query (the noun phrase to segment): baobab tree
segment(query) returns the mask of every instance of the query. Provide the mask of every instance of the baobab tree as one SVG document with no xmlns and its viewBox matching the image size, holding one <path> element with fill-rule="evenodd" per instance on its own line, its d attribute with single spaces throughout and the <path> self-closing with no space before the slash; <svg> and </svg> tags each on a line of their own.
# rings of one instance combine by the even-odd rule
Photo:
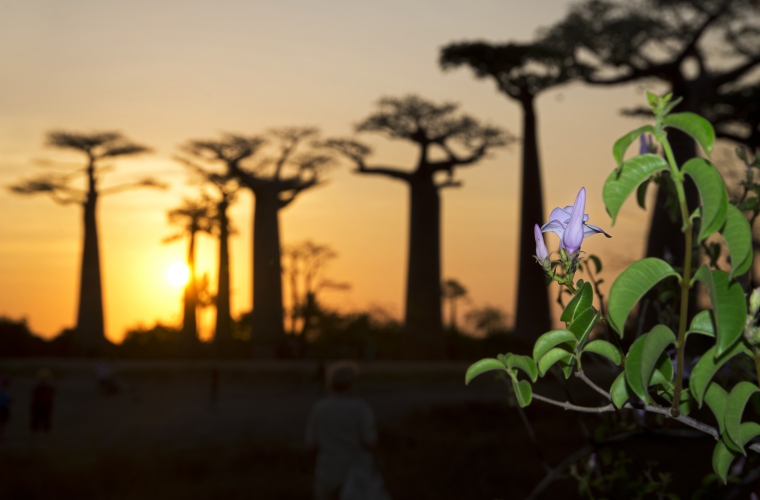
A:
<svg viewBox="0 0 760 500">
<path fill-rule="evenodd" d="M 467 289 L 455 279 L 446 279 L 442 285 L 442 295 L 444 299 L 448 301 L 449 306 L 449 329 L 453 331 L 458 330 L 457 321 L 457 304 L 460 299 L 464 299 L 467 295 Z"/>
<path fill-rule="evenodd" d="M 291 127 L 270 130 L 265 137 L 249 137 L 227 134 L 217 141 L 192 141 L 187 145 L 186 152 L 225 164 L 228 174 L 237 178 L 241 185 L 249 189 L 254 196 L 253 235 L 253 306 L 251 318 L 251 338 L 254 355 L 258 357 L 272 357 L 284 338 L 281 271 L 281 250 L 279 224 L 279 212 L 293 202 L 300 193 L 318 185 L 326 169 L 333 161 L 333 157 L 317 144 L 319 130 L 311 127 Z"/>
<path fill-rule="evenodd" d="M 717 104 L 722 93 L 728 91 L 760 65 L 760 17 L 755 3 L 745 0 L 694 0 L 687 2 L 668 2 L 661 0 L 588 0 L 574 6 L 564 19 L 543 32 L 542 43 L 572 51 L 576 61 L 584 67 L 584 81 L 590 85 L 608 86 L 656 80 L 666 83 L 673 94 L 683 99 L 673 111 L 711 114 L 705 108 Z M 681 265 L 684 257 L 683 239 L 680 235 L 680 225 L 668 217 L 666 190 L 660 188 L 652 216 L 646 252 L 646 256 L 672 255 L 675 265 Z M 676 160 L 681 163 L 696 155 L 696 143 L 684 133 L 671 129 L 668 134 Z M 691 200 L 696 200 L 696 189 L 689 183 L 686 196 Z"/>
<path fill-rule="evenodd" d="M 325 289 L 340 290 L 346 290 L 350 288 L 349 283 L 335 281 L 324 277 L 325 270 L 330 261 L 334 260 L 339 255 L 329 245 L 316 243 L 308 240 L 285 247 L 283 254 L 284 259 L 283 273 L 287 278 L 291 299 L 290 324 L 290 335 L 298 339 L 299 347 L 299 354 L 303 354 L 308 333 L 320 309 L 318 294 Z"/>
<path fill-rule="evenodd" d="M 497 127 L 481 124 L 470 116 L 457 114 L 458 105 L 451 103 L 437 104 L 414 95 L 399 98 L 385 97 L 378 101 L 378 110 L 356 126 L 357 132 L 378 132 L 390 138 L 411 142 L 418 150 L 418 160 L 412 170 L 386 166 L 368 166 L 365 161 L 371 151 L 369 147 L 353 140 L 345 139 L 328 141 L 328 145 L 336 149 L 355 163 L 359 174 L 378 175 L 406 183 L 410 192 L 410 208 L 409 245 L 405 316 L 406 348 L 411 356 L 438 357 L 443 356 L 443 330 L 441 304 L 440 211 L 440 189 L 461 186 L 461 182 L 454 179 L 455 169 L 476 164 L 495 148 L 507 145 L 514 139 Z M 434 159 L 435 155 L 440 155 L 441 159 Z"/>
<path fill-rule="evenodd" d="M 580 65 L 566 64 L 566 57 L 561 51 L 535 44 L 521 44 L 517 43 L 495 44 L 475 41 L 450 44 L 441 50 L 440 65 L 445 70 L 462 66 L 469 66 L 478 78 L 492 78 L 501 93 L 518 103 L 522 111 L 522 165 L 521 174 L 518 272 L 515 337 L 528 341 L 550 329 L 552 325 L 548 294 L 543 271 L 535 262 L 535 241 L 533 235 L 533 226 L 544 222 L 543 197 L 535 100 L 541 92 L 569 82 L 578 77 Z"/>
<path fill-rule="evenodd" d="M 211 233 L 212 205 L 208 198 L 202 197 L 198 199 L 184 198 L 181 205 L 167 212 L 168 223 L 180 227 L 178 232 L 164 239 L 164 244 L 188 237 L 188 245 L 186 261 L 189 272 L 189 277 L 184 289 L 183 298 L 183 316 L 181 332 L 181 344 L 186 351 L 193 348 L 199 341 L 197 321 L 197 310 L 199 303 L 199 294 L 195 260 L 196 237 L 199 232 Z"/>
<path fill-rule="evenodd" d="M 219 243 L 218 260 L 217 290 L 215 298 L 216 316 L 213 341 L 218 353 L 225 352 L 231 344 L 232 338 L 231 297 L 229 243 L 229 237 L 234 232 L 228 214 L 229 207 L 235 202 L 240 188 L 239 182 L 226 171 L 221 171 L 210 166 L 199 165 L 195 160 L 206 161 L 203 156 L 196 158 L 191 145 L 187 145 L 182 150 L 194 157 L 192 160 L 182 156 L 176 158 L 190 170 L 195 182 L 212 188 L 215 192 L 215 198 L 211 201 L 216 208 L 210 219 L 210 230 L 217 238 Z"/>
<path fill-rule="evenodd" d="M 79 152 L 86 156 L 86 167 L 65 173 L 48 173 L 24 180 L 10 187 L 11 192 L 25 195 L 46 194 L 60 205 L 79 204 L 83 210 L 83 239 L 77 319 L 72 343 L 80 353 L 94 355 L 101 353 L 107 344 L 105 336 L 102 284 L 97 217 L 97 205 L 100 197 L 139 187 L 165 188 L 164 185 L 151 178 L 144 178 L 134 182 L 104 187 L 100 184 L 103 176 L 111 167 L 103 163 L 111 159 L 149 152 L 147 147 L 134 143 L 118 132 L 79 133 L 60 131 L 54 131 L 47 134 L 47 145 Z M 79 176 L 84 176 L 85 184 L 84 190 L 74 184 Z"/>
</svg>

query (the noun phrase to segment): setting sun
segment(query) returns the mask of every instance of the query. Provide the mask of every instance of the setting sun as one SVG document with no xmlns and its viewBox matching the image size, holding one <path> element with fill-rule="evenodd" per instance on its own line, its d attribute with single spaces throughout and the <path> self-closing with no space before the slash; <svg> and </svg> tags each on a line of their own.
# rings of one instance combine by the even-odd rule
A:
<svg viewBox="0 0 760 500">
<path fill-rule="evenodd" d="M 180 262 L 174 262 L 168 267 L 166 274 L 167 281 L 173 286 L 177 287 L 181 287 L 185 285 L 189 278 L 189 270 L 188 266 L 184 263 Z"/>
</svg>

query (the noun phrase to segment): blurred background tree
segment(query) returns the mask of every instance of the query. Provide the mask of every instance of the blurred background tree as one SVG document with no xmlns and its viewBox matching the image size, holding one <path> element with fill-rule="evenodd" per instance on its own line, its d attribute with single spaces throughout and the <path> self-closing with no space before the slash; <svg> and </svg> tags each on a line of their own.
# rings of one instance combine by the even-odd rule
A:
<svg viewBox="0 0 760 500">
<path fill-rule="evenodd" d="M 378 101 L 378 110 L 354 127 L 357 132 L 378 132 L 390 138 L 411 142 L 418 150 L 418 160 L 412 171 L 390 166 L 367 166 L 365 160 L 372 150 L 361 143 L 347 139 L 329 141 L 328 145 L 336 149 L 355 163 L 359 174 L 378 175 L 405 182 L 410 188 L 410 213 L 408 267 L 404 326 L 408 353 L 414 357 L 441 358 L 444 354 L 441 290 L 440 189 L 461 186 L 461 182 L 454 179 L 455 169 L 476 164 L 495 148 L 505 146 L 515 140 L 509 134 L 497 127 L 482 124 L 468 115 L 457 115 L 458 105 L 451 103 L 438 104 L 415 95 L 408 95 L 400 98 L 384 97 Z"/>
<path fill-rule="evenodd" d="M 208 284 L 201 285 L 197 277 L 195 261 L 196 235 L 200 232 L 211 233 L 213 213 L 213 205 L 207 197 L 202 196 L 197 199 L 184 198 L 180 206 L 168 211 L 167 216 L 169 223 L 180 228 L 178 232 L 164 239 L 164 244 L 188 237 L 188 247 L 186 261 L 189 272 L 187 282 L 184 287 L 183 300 L 183 311 L 181 331 L 181 348 L 189 353 L 195 350 L 199 341 L 197 318 L 197 310 L 199 306 L 199 288 L 204 288 Z"/>
<path fill-rule="evenodd" d="M 83 207 L 83 246 L 80 273 L 80 286 L 76 325 L 74 330 L 72 344 L 80 355 L 97 355 L 102 353 L 108 344 L 105 336 L 100 249 L 97 222 L 97 206 L 99 197 L 141 187 L 165 188 L 165 185 L 149 177 L 134 182 L 105 187 L 100 186 L 103 175 L 114 167 L 103 163 L 113 158 L 135 155 L 148 152 L 149 148 L 132 142 L 119 132 L 78 133 L 61 131 L 53 131 L 47 134 L 47 145 L 59 148 L 72 150 L 85 154 L 87 162 L 84 168 L 77 168 L 66 173 L 50 172 L 20 182 L 10 187 L 12 192 L 24 195 L 45 194 L 61 205 L 77 204 Z M 73 185 L 74 180 L 83 175 L 85 179 L 85 189 Z"/>
<path fill-rule="evenodd" d="M 534 261 L 535 243 L 533 235 L 534 224 L 545 224 L 541 168 L 538 141 L 538 130 L 535 100 L 541 92 L 567 83 L 578 78 L 583 66 L 579 64 L 569 64 L 566 51 L 536 43 L 522 43 L 492 44 L 487 42 L 477 41 L 455 43 L 445 46 L 441 51 L 439 62 L 444 70 L 465 66 L 469 66 L 478 78 L 493 78 L 500 92 L 520 105 L 522 112 L 522 161 L 519 221 L 519 246 L 515 336 L 527 342 L 551 328 L 552 322 L 547 288 L 542 270 Z"/>
</svg>

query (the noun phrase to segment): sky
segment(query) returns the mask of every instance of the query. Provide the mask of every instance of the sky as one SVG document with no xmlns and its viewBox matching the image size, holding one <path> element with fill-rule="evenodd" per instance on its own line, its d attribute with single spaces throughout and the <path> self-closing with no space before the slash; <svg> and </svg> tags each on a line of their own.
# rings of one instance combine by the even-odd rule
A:
<svg viewBox="0 0 760 500">
<path fill-rule="evenodd" d="M 10 193 L 6 186 L 46 171 L 45 162 L 72 168 L 82 165 L 82 156 L 45 146 L 45 134 L 53 129 L 80 132 L 115 130 L 152 149 L 152 153 L 110 162 L 115 169 L 104 177 L 104 187 L 151 175 L 171 185 L 168 191 L 139 190 L 103 197 L 98 210 L 107 337 L 118 342 L 134 326 L 180 322 L 181 291 L 166 280 L 168 266 L 184 258 L 186 241 L 161 244 L 172 232 L 165 213 L 198 188 L 187 184 L 187 172 L 172 158 L 188 139 L 218 138 L 223 131 L 255 135 L 276 126 L 319 125 L 325 137 L 353 135 L 353 125 L 372 113 L 378 98 L 414 93 L 434 101 L 456 101 L 465 112 L 520 136 L 521 111 L 487 80 L 476 80 L 467 69 L 442 72 L 437 63 L 440 48 L 449 42 L 480 39 L 495 42 L 530 40 L 539 28 L 562 18 L 570 3 L 559 0 L 397 0 L 355 2 L 346 0 L 257 2 L 233 0 L 195 1 L 0 0 L 0 311 L 0 315 L 26 319 L 32 330 L 48 338 L 75 324 L 83 214 L 77 205 L 59 206 L 43 196 L 27 197 Z M 386 178 L 356 175 L 347 162 L 329 172 L 325 185 L 303 193 L 280 214 L 283 245 L 309 240 L 331 246 L 339 255 L 326 271 L 330 279 L 351 283 L 350 290 L 324 292 L 323 303 L 343 311 L 382 308 L 395 317 L 402 317 L 408 236 L 408 193 L 405 185 Z M 601 202 L 601 186 L 615 165 L 610 151 L 615 140 L 642 122 L 620 116 L 619 109 L 644 103 L 644 90 L 662 91 L 656 84 L 594 89 L 575 83 L 542 94 L 537 102 L 546 209 L 571 204 L 581 186 L 587 187 L 589 220 L 614 235 L 610 241 L 597 235 L 583 246 L 603 259 L 607 284 L 624 265 L 642 256 L 648 216 L 629 200 L 613 228 Z M 520 147 L 518 142 L 455 174 L 464 187 L 442 191 L 442 277 L 458 279 L 469 290 L 469 307 L 495 305 L 513 317 L 517 264 Z M 239 232 L 231 242 L 233 311 L 236 315 L 251 308 L 252 198 L 244 191 L 231 213 Z M 370 134 L 360 134 L 376 151 L 371 160 L 410 169 L 416 153 L 411 145 Z M 216 242 L 201 235 L 197 260 L 200 272 L 216 280 Z M 214 312 L 203 313 L 204 335 L 208 335 Z"/>
</svg>

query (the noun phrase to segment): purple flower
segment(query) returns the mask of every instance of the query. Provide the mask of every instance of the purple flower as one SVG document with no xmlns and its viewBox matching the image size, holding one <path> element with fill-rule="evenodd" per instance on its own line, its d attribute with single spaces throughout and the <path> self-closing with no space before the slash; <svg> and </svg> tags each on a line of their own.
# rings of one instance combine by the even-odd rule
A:
<svg viewBox="0 0 760 500">
<path fill-rule="evenodd" d="M 646 134 L 642 134 L 639 136 L 640 140 L 640 150 L 639 154 L 641 155 L 648 154 L 650 151 L 649 146 L 647 142 L 647 139 Z"/>
<path fill-rule="evenodd" d="M 549 257 L 549 253 L 545 244 L 542 232 L 540 227 L 535 223 L 534 230 L 534 234 L 536 245 L 536 257 L 539 262 L 543 264 L 547 261 Z"/>
<path fill-rule="evenodd" d="M 598 227 L 586 223 L 590 217 L 584 213 L 586 197 L 585 188 L 582 188 L 577 195 L 574 206 L 558 207 L 553 210 L 550 215 L 549 222 L 541 227 L 541 232 L 552 232 L 559 236 L 561 243 L 561 247 L 565 249 L 570 254 L 574 253 L 579 249 L 583 239 L 595 234 L 602 233 L 609 238 L 611 236 Z"/>
</svg>

